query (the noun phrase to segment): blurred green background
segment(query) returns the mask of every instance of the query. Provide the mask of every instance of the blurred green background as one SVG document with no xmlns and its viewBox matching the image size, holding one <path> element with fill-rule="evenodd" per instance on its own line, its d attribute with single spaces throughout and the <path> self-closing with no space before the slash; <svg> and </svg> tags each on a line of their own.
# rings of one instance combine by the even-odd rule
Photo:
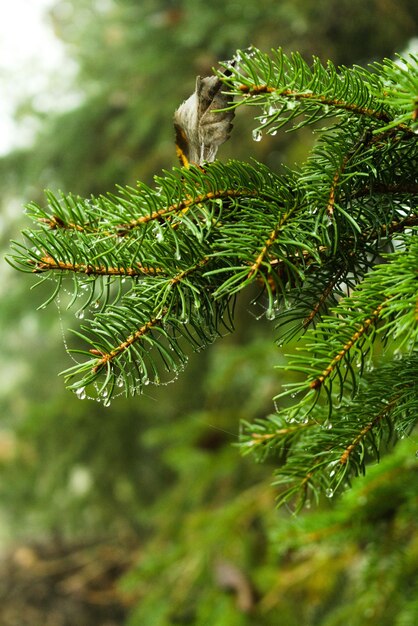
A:
<svg viewBox="0 0 418 626">
<path fill-rule="evenodd" d="M 57 373 L 71 364 L 63 344 L 68 328 L 78 325 L 74 315 L 53 305 L 36 312 L 48 293 L 47 287 L 31 290 L 35 277 L 18 274 L 1 261 L 0 417 L 0 544 L 4 558 L 0 570 L 0 622 L 2 626 L 47 624 L 51 626 L 207 624 L 226 625 L 412 625 L 418 608 L 414 578 L 418 561 L 415 441 L 408 439 L 339 501 L 328 501 L 296 518 L 287 510 L 276 511 L 271 480 L 274 465 L 257 465 L 249 458 L 242 458 L 235 447 L 241 419 L 251 421 L 274 410 L 273 399 L 284 379 L 273 367 L 284 359 L 274 340 L 274 324 L 264 319 L 262 305 L 251 305 L 253 294 L 243 294 L 238 301 L 236 331 L 202 353 L 192 354 L 185 372 L 169 386 L 150 388 L 144 397 L 128 400 L 119 398 L 108 408 L 89 400 L 81 401 L 65 389 Z M 21 88 L 14 108 L 17 125 L 36 129 L 31 142 L 0 157 L 1 242 L 4 253 L 26 222 L 22 208 L 30 199 L 43 203 L 43 188 L 86 195 L 114 191 L 116 184 L 135 184 L 176 165 L 171 118 L 176 107 L 192 93 L 196 75 L 207 75 L 215 65 L 252 44 L 264 50 L 277 47 L 345 65 L 364 64 L 418 46 L 418 6 L 415 0 L 249 0 L 243 3 L 229 0 L 64 0 L 49 3 L 46 22 L 64 48 L 63 66 L 41 88 L 24 90 L 30 76 L 15 76 Z M 253 143 L 250 135 L 255 121 L 240 109 L 230 141 L 220 149 L 219 158 L 259 159 L 276 170 L 304 159 L 314 139 L 309 129 Z M 11 73 L 0 75 L 0 89 L 7 98 Z M 90 563 L 97 563 L 96 578 L 90 574 Z M 31 40 L 25 29 L 19 36 Z"/>
</svg>

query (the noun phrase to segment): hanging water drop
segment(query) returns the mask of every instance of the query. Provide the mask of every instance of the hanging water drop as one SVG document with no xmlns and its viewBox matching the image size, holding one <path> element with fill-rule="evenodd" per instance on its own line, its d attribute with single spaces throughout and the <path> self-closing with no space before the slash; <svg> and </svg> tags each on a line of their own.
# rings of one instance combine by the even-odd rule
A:
<svg viewBox="0 0 418 626">
<path fill-rule="evenodd" d="M 236 66 L 236 69 L 239 69 L 239 65 L 242 60 L 241 50 L 237 50 L 230 65 L 232 67 Z"/>
<path fill-rule="evenodd" d="M 80 319 L 80 320 L 84 318 L 84 310 L 80 310 L 76 312 L 75 316 L 79 319 Z"/>
<path fill-rule="evenodd" d="M 153 228 L 153 231 L 152 231 L 157 241 L 157 242 L 161 243 L 164 239 L 164 236 L 162 231 L 160 227 L 158 226 L 157 226 Z"/>
<path fill-rule="evenodd" d="M 334 493 L 333 489 L 329 488 L 325 490 L 325 494 L 327 498 L 332 498 L 334 494 Z"/>
<path fill-rule="evenodd" d="M 86 397 L 86 392 L 84 387 L 79 387 L 75 392 L 76 396 L 80 399 L 85 399 Z"/>
<path fill-rule="evenodd" d="M 262 137 L 262 131 L 259 129 L 254 129 L 252 132 L 252 137 L 254 141 L 259 142 L 261 141 Z"/>
</svg>

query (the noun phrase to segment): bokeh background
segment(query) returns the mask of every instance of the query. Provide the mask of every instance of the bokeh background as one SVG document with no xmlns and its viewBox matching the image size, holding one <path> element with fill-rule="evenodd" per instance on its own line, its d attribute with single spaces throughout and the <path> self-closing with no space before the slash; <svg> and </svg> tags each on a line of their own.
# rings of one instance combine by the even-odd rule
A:
<svg viewBox="0 0 418 626">
<path fill-rule="evenodd" d="M 259 466 L 236 449 L 240 420 L 252 421 L 274 411 L 273 398 L 283 382 L 274 366 L 285 361 L 281 350 L 274 342 L 274 324 L 264 318 L 262 304 L 252 305 L 253 292 L 240 296 L 235 330 L 203 353 L 190 355 L 188 366 L 178 380 L 162 388 L 150 387 L 144 397 L 127 400 L 119 398 L 107 409 L 93 401 L 81 401 L 65 389 L 58 373 L 71 364 L 64 347 L 69 328 L 78 326 L 74 314 L 54 305 L 36 311 L 49 293 L 47 284 L 34 290 L 34 277 L 18 273 L 0 261 L 0 623 L 4 626 L 85 626 L 193 624 L 197 626 L 349 625 L 413 626 L 418 609 L 415 581 L 418 558 L 415 440 L 412 436 L 356 483 L 353 490 L 337 501 L 326 501 L 296 517 L 287 509 L 277 511 L 272 480 L 274 461 Z M 3 256 L 25 226 L 24 205 L 33 200 L 42 203 L 45 187 L 86 196 L 114 191 L 117 184 L 152 183 L 152 176 L 176 165 L 172 125 L 173 110 L 192 93 L 196 75 L 207 75 L 222 61 L 252 44 L 264 50 L 279 47 L 343 65 L 364 64 L 418 48 L 418 6 L 415 0 L 211 0 L 18 0 L 13 11 L 4 5 L 0 39 L 0 232 Z M 253 118 L 239 110 L 230 141 L 220 149 L 219 158 L 259 159 L 276 170 L 303 160 L 315 138 L 310 129 L 252 142 Z"/>
</svg>

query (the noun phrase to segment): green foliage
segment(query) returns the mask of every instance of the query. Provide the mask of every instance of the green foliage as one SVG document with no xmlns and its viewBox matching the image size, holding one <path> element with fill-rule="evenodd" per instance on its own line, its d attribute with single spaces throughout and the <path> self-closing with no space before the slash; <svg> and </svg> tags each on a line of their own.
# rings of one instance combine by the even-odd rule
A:
<svg viewBox="0 0 418 626">
<path fill-rule="evenodd" d="M 332 508 L 324 503 L 321 510 L 307 512 L 302 516 L 287 515 L 284 509 L 275 512 L 272 505 L 273 492 L 260 483 L 243 489 L 237 497 L 219 505 L 218 494 L 225 486 L 226 476 L 235 477 L 234 464 L 225 465 L 226 457 L 221 454 L 213 472 L 217 488 L 208 493 L 205 480 L 200 487 L 193 478 L 197 473 L 203 477 L 205 464 L 213 464 L 212 456 L 201 450 L 193 454 L 188 465 L 174 449 L 169 454 L 169 463 L 183 474 L 193 494 L 195 506 L 190 506 L 191 494 L 175 490 L 160 506 L 165 514 L 157 515 L 159 531 L 140 553 L 137 564 L 122 582 L 123 590 L 137 595 L 137 602 L 128 622 L 132 626 L 144 626 L 152 621 L 155 625 L 213 623 L 241 625 L 285 623 L 290 626 L 305 624 L 312 626 L 364 626 L 378 622 L 384 626 L 413 624 L 416 605 L 417 542 L 416 538 L 417 488 L 414 442 L 404 440 L 391 457 L 387 457 L 338 501 Z M 182 498 L 187 498 L 180 521 L 176 515 Z"/>
<path fill-rule="evenodd" d="M 278 396 L 304 394 L 295 404 L 253 427 L 247 425 L 242 440 L 243 450 L 275 450 L 286 461 L 278 482 L 291 483 L 281 496 L 284 501 L 298 492 L 301 504 L 320 489 L 332 492 L 364 468 L 365 452 L 376 457 L 384 432 L 405 433 L 411 428 L 416 407 L 416 272 L 418 257 L 416 200 L 418 191 L 416 117 L 417 58 L 411 56 L 396 63 L 386 61 L 369 69 L 323 66 L 316 58 L 310 68 L 298 53 L 288 57 L 281 50 L 267 55 L 253 48 L 237 52 L 225 83 L 236 99 L 232 106 L 261 107 L 254 138 L 259 140 L 263 131 L 274 134 L 286 124 L 293 130 L 333 117 L 302 169 L 278 175 L 259 163 L 247 164 L 236 161 L 173 170 L 155 179 L 155 186 L 120 187 L 118 193 L 88 199 L 48 193 L 48 207 L 29 204 L 29 214 L 40 228 L 25 231 L 26 244 L 16 243 L 10 262 L 22 270 L 41 275 L 41 283 L 52 278 L 57 284 L 48 302 L 70 286 L 72 294 L 67 307 L 76 306 L 80 316 L 90 317 L 75 333 L 78 341 L 72 351 L 81 360 L 63 374 L 79 396 L 99 397 L 107 405 L 116 393 L 134 394 L 184 367 L 190 347 L 199 350 L 233 326 L 235 294 L 254 283 L 267 300 L 266 318 L 278 320 L 278 342 L 308 330 L 304 339 L 305 353 L 294 356 L 288 366 L 305 377 Z M 381 367 L 368 377 L 364 375 L 373 362 L 376 339 L 394 342 L 397 361 Z M 395 369 L 402 372 L 388 399 L 379 398 L 381 381 L 391 379 Z M 379 257 L 389 246 L 396 252 Z"/>
</svg>

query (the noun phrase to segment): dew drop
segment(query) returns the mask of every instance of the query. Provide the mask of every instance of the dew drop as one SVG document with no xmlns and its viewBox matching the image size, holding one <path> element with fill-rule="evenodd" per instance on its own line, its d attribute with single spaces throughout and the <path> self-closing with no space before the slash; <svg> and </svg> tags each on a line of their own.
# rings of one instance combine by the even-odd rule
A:
<svg viewBox="0 0 418 626">
<path fill-rule="evenodd" d="M 334 493 L 333 489 L 329 488 L 325 490 L 325 494 L 327 498 L 332 498 L 334 494 Z"/>
<path fill-rule="evenodd" d="M 252 137 L 254 141 L 259 142 L 261 141 L 262 137 L 262 131 L 259 129 L 254 129 L 252 132 Z"/>
<path fill-rule="evenodd" d="M 84 387 L 79 387 L 75 392 L 76 396 L 80 399 L 85 399 L 86 397 L 86 392 Z"/>
<path fill-rule="evenodd" d="M 239 64 L 242 60 L 241 51 L 238 50 L 234 56 L 233 59 L 236 63 L 237 64 Z"/>
<path fill-rule="evenodd" d="M 270 308 L 266 310 L 265 315 L 268 320 L 272 320 L 275 319 L 275 312 L 273 308 Z"/>
<path fill-rule="evenodd" d="M 75 316 L 79 319 L 83 319 L 84 317 L 84 310 L 80 310 L 76 312 Z"/>
</svg>

